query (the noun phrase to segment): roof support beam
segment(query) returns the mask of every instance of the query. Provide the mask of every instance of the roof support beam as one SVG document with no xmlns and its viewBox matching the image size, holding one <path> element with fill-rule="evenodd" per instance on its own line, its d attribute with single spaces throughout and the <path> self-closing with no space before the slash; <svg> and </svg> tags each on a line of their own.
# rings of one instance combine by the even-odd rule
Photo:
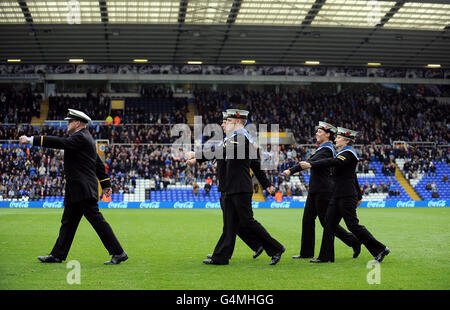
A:
<svg viewBox="0 0 450 310">
<path fill-rule="evenodd" d="M 106 57 L 109 63 L 110 59 L 111 61 L 110 56 L 109 35 L 108 30 L 109 18 L 108 16 L 107 5 L 106 1 L 99 1 L 99 7 L 101 15 L 101 20 L 104 27 L 104 34 L 106 53 Z"/>
<path fill-rule="evenodd" d="M 18 1 L 19 4 L 21 8 L 23 14 L 28 24 L 29 23 L 33 23 L 33 20 L 27 4 L 25 1 Z"/>
<path fill-rule="evenodd" d="M 23 14 L 26 20 L 26 21 L 30 28 L 30 34 L 34 36 L 35 41 L 40 55 L 42 59 L 42 61 L 46 62 L 46 58 L 41 45 L 38 38 L 38 34 L 34 27 L 33 20 L 31 13 L 26 2 L 27 1 L 18 1 L 19 4 L 21 8 Z"/>
<path fill-rule="evenodd" d="M 379 23 L 372 30 L 368 35 L 364 37 L 362 41 L 357 45 L 355 45 L 355 47 L 345 59 L 345 63 L 349 58 L 353 57 L 362 46 L 370 42 L 370 38 L 376 31 L 384 26 L 389 20 L 391 18 L 395 15 L 404 4 L 406 2 L 403 0 L 399 0 L 401 1 L 397 1 L 395 5 L 387 12 L 383 18 L 381 18 Z"/>
<path fill-rule="evenodd" d="M 106 1 L 99 1 L 99 6 L 101 15 L 101 19 L 103 23 L 108 23 L 109 21 L 108 13 L 107 9 L 107 5 Z"/>
<path fill-rule="evenodd" d="M 308 13 L 305 17 L 302 23 L 302 26 L 309 26 L 315 18 L 325 2 L 327 1 L 325 0 L 316 0 L 312 7 L 311 8 Z"/>
<path fill-rule="evenodd" d="M 384 17 L 380 20 L 380 23 L 375 26 L 378 27 L 383 27 L 389 20 L 391 18 L 395 15 L 404 4 L 406 2 L 403 0 L 401 1 L 397 1 L 395 5 L 391 8 L 389 12 L 386 13 Z"/>
<path fill-rule="evenodd" d="M 316 0 L 302 22 L 302 23 L 299 30 L 294 38 L 290 43 L 285 52 L 278 61 L 282 62 L 286 56 L 292 49 L 292 48 L 297 42 L 301 36 L 302 36 L 306 34 L 303 34 L 305 28 L 309 27 L 326 1 L 327 0 Z M 311 33 L 307 33 L 308 36 Z"/>
<path fill-rule="evenodd" d="M 234 24 L 238 15 L 242 2 L 242 0 L 234 0 L 234 1 L 231 7 L 227 20 L 227 24 L 226 29 L 224 33 L 224 36 L 221 43 L 216 56 L 215 60 L 216 65 L 221 56 L 222 51 L 224 46 L 228 39 L 228 34 L 232 25 Z"/>
<path fill-rule="evenodd" d="M 177 57 L 178 49 L 180 42 L 180 38 L 181 34 L 184 30 L 182 28 L 185 22 L 186 13 L 188 2 L 188 0 L 181 0 L 180 2 L 178 18 L 178 24 L 177 35 L 173 54 L 172 59 L 172 61 L 174 64 Z"/>
</svg>

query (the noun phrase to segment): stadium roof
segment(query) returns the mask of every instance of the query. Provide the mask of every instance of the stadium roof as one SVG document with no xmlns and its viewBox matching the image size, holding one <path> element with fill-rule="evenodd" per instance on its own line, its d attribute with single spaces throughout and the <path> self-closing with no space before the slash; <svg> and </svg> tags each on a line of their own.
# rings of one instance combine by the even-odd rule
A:
<svg viewBox="0 0 450 310">
<path fill-rule="evenodd" d="M 307 61 L 319 61 L 321 65 L 356 66 L 365 66 L 369 63 L 379 63 L 383 66 L 398 67 L 423 67 L 429 64 L 440 64 L 444 68 L 450 67 L 450 1 L 436 0 L 407 1 L 329 0 L 217 0 L 110 1 L 0 1 L 0 63 L 5 63 L 9 59 L 21 59 L 21 63 L 65 63 L 71 58 L 83 59 L 86 63 L 132 63 L 134 59 L 146 59 L 149 63 L 162 64 L 183 64 L 190 60 L 200 61 L 204 64 L 239 64 L 243 59 L 252 60 L 261 65 L 302 65 Z"/>
</svg>

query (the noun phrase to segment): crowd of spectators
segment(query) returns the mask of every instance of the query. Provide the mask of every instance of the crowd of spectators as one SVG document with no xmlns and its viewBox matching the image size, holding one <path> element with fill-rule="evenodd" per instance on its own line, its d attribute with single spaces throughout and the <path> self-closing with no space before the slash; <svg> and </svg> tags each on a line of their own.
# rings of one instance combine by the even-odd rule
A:
<svg viewBox="0 0 450 310">
<path fill-rule="evenodd" d="M 191 185 L 195 182 L 204 182 L 209 179 L 211 185 L 217 185 L 216 168 L 212 162 L 206 162 L 193 168 L 186 167 L 182 153 L 172 152 L 171 145 L 131 144 L 114 144 L 107 147 L 105 151 L 105 164 L 107 171 L 111 178 L 113 193 L 133 193 L 136 186 L 136 179 L 149 179 L 153 190 L 166 190 L 168 185 L 177 183 Z M 0 195 L 4 198 L 17 198 L 27 194 L 32 199 L 47 196 L 64 196 L 63 151 L 33 147 L 28 148 L 23 146 L 8 146 L 0 149 Z M 314 149 L 313 145 L 301 145 L 295 146 L 281 145 L 277 152 L 268 148 L 266 154 L 262 160 L 267 162 L 276 158 L 279 163 L 272 169 L 267 171 L 267 175 L 275 187 L 285 196 L 307 196 L 308 185 L 300 173 L 298 182 L 294 182 L 289 178 L 281 177 L 281 172 L 308 158 Z M 450 162 L 448 151 L 444 149 L 440 152 L 436 152 L 436 156 L 425 160 L 419 154 L 420 150 L 415 150 L 414 155 L 404 152 L 394 152 L 390 146 L 383 147 L 372 145 L 356 147 L 362 158 L 358 167 L 358 173 L 368 173 L 374 170 L 370 165 L 370 161 L 379 161 L 388 166 L 392 164 L 394 159 L 390 154 L 402 155 L 410 165 L 406 164 L 404 169 L 424 171 L 426 166 L 434 166 L 431 161 L 443 161 Z M 363 192 L 367 194 L 376 192 L 385 193 L 394 196 L 400 193 L 390 192 L 390 183 L 374 185 L 376 184 L 361 184 Z M 48 134 L 62 134 L 62 129 L 47 127 Z M 424 150 L 422 154 L 429 154 L 428 150 Z"/>
<path fill-rule="evenodd" d="M 38 148 L 28 148 L 24 146 L 8 146 L 0 148 L 0 195 L 4 199 L 9 199 L 27 197 L 31 200 L 36 200 L 48 196 L 64 196 L 64 184 L 63 153 L 57 150 Z"/>
<path fill-rule="evenodd" d="M 41 94 L 33 92 L 31 89 L 17 90 L 9 88 L 0 89 L 0 123 L 9 124 L 30 123 L 33 116 L 40 117 L 40 105 L 43 99 Z"/>
<path fill-rule="evenodd" d="M 360 132 L 357 143 L 364 144 L 391 144 L 395 141 L 415 141 L 419 142 L 428 141 L 446 145 L 450 143 L 450 134 L 448 129 L 450 110 L 450 102 L 440 103 L 435 100 L 428 101 L 422 97 L 417 97 L 402 93 L 378 93 L 369 95 L 365 94 L 329 94 L 304 91 L 280 93 L 265 91 L 236 91 L 222 92 L 207 90 L 197 90 L 194 94 L 199 113 L 203 118 L 204 123 L 220 122 L 221 115 L 216 112 L 231 107 L 242 107 L 250 111 L 250 121 L 259 124 L 279 124 L 280 129 L 292 131 L 298 144 L 313 143 L 315 127 L 319 121 L 323 120 L 336 126 L 354 129 Z"/>
<path fill-rule="evenodd" d="M 369 173 L 375 169 L 369 164 L 374 161 L 382 162 L 382 173 L 389 178 L 395 175 L 394 159 L 405 158 L 404 175 L 411 180 L 421 173 L 435 174 L 434 161 L 450 161 L 448 148 L 413 144 L 406 146 L 393 141 L 433 142 L 438 145 L 449 144 L 448 118 L 450 114 L 449 105 L 400 94 L 376 94 L 372 96 L 342 93 L 337 95 L 304 92 L 284 93 L 245 91 L 222 92 L 207 90 L 200 90 L 193 93 L 193 100 L 197 108 L 197 114 L 203 116 L 203 124 L 220 123 L 222 119 L 221 111 L 231 107 L 250 109 L 250 122 L 257 124 L 279 124 L 281 130 L 291 130 L 296 140 L 296 145 L 280 145 L 278 150 L 269 154 L 279 153 L 278 166 L 268 171 L 268 176 L 277 189 L 285 196 L 303 196 L 307 194 L 308 187 L 300 174 L 300 183 L 293 183 L 280 175 L 282 171 L 309 157 L 315 142 L 315 127 L 321 119 L 336 125 L 361 131 L 355 146 L 362 157 L 357 168 L 359 173 Z M 107 147 L 105 161 L 111 178 L 114 193 L 133 193 L 138 178 L 151 179 L 152 188 L 164 190 L 173 183 L 191 184 L 211 179 L 212 184 L 217 184 L 215 166 L 210 161 L 194 168 L 186 168 L 182 157 L 172 156 L 170 145 L 177 137 L 171 137 L 170 130 L 175 123 L 186 123 L 187 101 L 175 100 L 174 111 L 167 113 L 148 113 L 144 110 L 125 110 L 120 125 L 88 125 L 89 130 L 95 139 L 108 139 L 112 145 Z M 0 151 L 0 195 L 4 197 L 19 197 L 25 193 L 32 197 L 41 197 L 49 195 L 64 196 L 64 179 L 62 161 L 63 152 L 47 149 L 19 147 L 2 147 Z M 84 100 L 76 100 L 79 105 L 72 105 L 73 98 L 59 96 L 49 98 L 53 108 L 49 110 L 49 119 L 64 119 L 68 107 L 83 110 L 94 119 L 105 119 L 110 112 L 110 98 L 89 92 Z M 61 136 L 66 136 L 64 127 L 50 126 L 35 127 L 23 125 L 19 128 L 5 125 L 0 127 L 0 140 L 16 140 L 23 134 L 30 136 L 39 134 Z M 1 105 L 1 116 L 8 119 L 7 123 L 22 123 L 22 107 L 16 103 Z M 149 88 L 140 93 L 143 99 L 171 99 L 173 94 L 163 88 Z M 388 184 L 365 184 L 361 187 L 366 194 L 375 191 L 392 194 Z M 2 91 L 0 101 L 7 97 L 4 102 L 16 102 L 21 95 L 10 91 L 7 95 Z M 21 96 L 23 102 L 38 102 L 31 92 Z"/>
<path fill-rule="evenodd" d="M 84 112 L 94 120 L 105 120 L 110 111 L 111 103 L 111 98 L 108 96 L 101 93 L 95 93 L 90 90 L 88 90 L 85 96 L 78 97 L 78 96 L 59 95 L 49 96 L 49 107 L 47 119 L 50 120 L 63 120 L 66 115 L 69 108 L 79 110 Z"/>
<path fill-rule="evenodd" d="M 390 196 L 400 196 L 400 192 L 398 188 L 393 189 L 392 186 L 392 182 L 388 181 L 385 183 L 381 181 L 377 186 L 375 182 L 369 183 L 367 180 L 364 184 L 360 184 L 360 187 L 362 192 L 364 196 L 371 194 L 375 194 L 380 193 L 387 194 Z"/>
<path fill-rule="evenodd" d="M 193 91 L 193 100 L 197 108 L 197 115 L 202 116 L 203 124 L 221 123 L 221 111 L 231 107 L 244 108 L 250 110 L 250 122 L 256 124 L 278 124 L 281 130 L 292 131 L 297 143 L 302 144 L 313 144 L 315 127 L 320 119 L 337 126 L 359 130 L 357 144 L 391 144 L 395 141 L 412 141 L 419 142 L 430 141 L 440 145 L 448 145 L 450 141 L 449 125 L 450 103 L 440 103 L 435 100 L 428 101 L 422 97 L 410 96 L 405 93 L 382 92 L 371 94 L 348 94 L 344 92 L 335 94 L 306 91 L 291 92 L 255 91 L 214 91 L 205 89 Z M 100 93 L 87 92 L 86 97 L 53 96 L 49 98 L 48 120 L 61 120 L 65 117 L 68 107 L 84 111 L 94 120 L 105 120 L 111 113 L 120 115 L 122 124 L 155 124 L 160 125 L 169 124 L 186 123 L 187 101 L 172 97 L 174 93 L 164 88 L 142 88 L 141 98 L 145 100 L 173 100 L 173 110 L 166 113 L 154 113 L 141 107 L 125 107 L 124 111 L 111 110 L 111 98 Z M 17 92 L 9 90 L 1 93 L 0 100 L 5 103 L 1 105 L 1 116 L 4 123 L 21 123 L 31 119 L 32 115 L 39 114 L 39 97 L 28 91 Z M 141 143 L 153 143 L 148 140 Z M 171 133 L 166 128 L 167 136 Z"/>
</svg>

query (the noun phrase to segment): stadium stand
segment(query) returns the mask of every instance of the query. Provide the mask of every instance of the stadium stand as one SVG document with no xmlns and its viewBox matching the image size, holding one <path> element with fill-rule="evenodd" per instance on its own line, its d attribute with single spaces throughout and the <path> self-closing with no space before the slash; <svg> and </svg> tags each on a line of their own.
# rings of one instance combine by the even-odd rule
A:
<svg viewBox="0 0 450 310">
<path fill-rule="evenodd" d="M 203 116 L 203 124 L 220 123 L 222 110 L 232 107 L 243 107 L 252 111 L 250 121 L 254 123 L 279 123 L 282 130 L 293 131 L 297 145 L 280 145 L 280 162 L 277 170 L 268 171 L 268 176 L 286 201 L 306 199 L 309 179 L 308 171 L 286 179 L 279 176 L 283 170 L 308 157 L 313 149 L 315 126 L 319 120 L 325 119 L 338 126 L 356 127 L 361 129 L 361 136 L 356 143 L 362 159 L 358 168 L 358 178 L 365 199 L 374 201 L 389 200 L 407 200 L 412 199 L 395 177 L 396 164 L 422 199 L 435 199 L 425 187 L 428 182 L 436 182 L 440 199 L 450 198 L 449 184 L 442 182 L 444 174 L 449 174 L 448 129 L 444 124 L 450 114 L 448 105 L 411 96 L 406 93 L 397 94 L 386 92 L 336 94 L 330 93 L 315 93 L 307 90 L 295 92 L 251 91 L 216 91 L 203 89 L 192 92 L 196 115 Z M 107 139 L 111 144 L 105 149 L 105 163 L 111 177 L 113 190 L 112 201 L 218 201 L 218 196 L 214 165 L 207 163 L 194 169 L 185 169 L 182 158 L 173 158 L 170 145 L 174 140 L 170 135 L 170 130 L 175 123 L 187 123 L 186 113 L 188 108 L 188 98 L 175 98 L 170 90 L 160 87 L 143 88 L 139 97 L 126 97 L 121 124 L 117 126 L 96 122 L 88 128 L 95 139 Z M 62 201 L 64 194 L 64 179 L 62 161 L 63 152 L 47 149 L 29 148 L 15 144 L 19 136 L 40 134 L 64 136 L 65 124 L 34 126 L 20 123 L 29 123 L 31 116 L 25 113 L 23 118 L 11 117 L 11 112 L 24 102 L 36 104 L 42 99 L 28 90 L 16 91 L 2 90 L 2 97 L 7 104 L 2 106 L 0 118 L 6 121 L 0 128 L 0 139 L 3 143 L 0 153 L 1 199 L 5 200 L 16 199 Z M 93 115 L 95 119 L 104 120 L 111 112 L 111 98 L 107 95 L 87 92 L 86 96 L 57 95 L 49 98 L 49 120 L 62 120 L 69 107 L 83 110 Z M 206 177 L 211 177 L 213 185 L 209 194 L 203 189 Z M 430 159 L 436 168 L 434 173 L 424 171 Z M 199 184 L 199 195 L 194 195 L 192 184 L 194 180 Z M 393 141 L 411 141 L 409 145 L 394 145 Z M 423 141 L 433 141 L 433 146 L 421 147 Z M 272 201 L 275 197 L 265 196 L 265 200 Z M 343 106 L 352 107 L 344 111 Z M 15 124 L 8 124 L 10 118 Z M 345 112 L 346 118 L 340 115 Z"/>
</svg>

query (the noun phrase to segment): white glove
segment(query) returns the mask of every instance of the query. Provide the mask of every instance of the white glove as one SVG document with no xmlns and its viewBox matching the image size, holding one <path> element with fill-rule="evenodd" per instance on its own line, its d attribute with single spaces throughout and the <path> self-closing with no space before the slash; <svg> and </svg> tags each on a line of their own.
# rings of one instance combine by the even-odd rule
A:
<svg viewBox="0 0 450 310">
<path fill-rule="evenodd" d="M 33 144 L 33 137 L 28 137 L 24 135 L 20 137 L 19 138 L 19 142 L 22 144 Z"/>
</svg>

